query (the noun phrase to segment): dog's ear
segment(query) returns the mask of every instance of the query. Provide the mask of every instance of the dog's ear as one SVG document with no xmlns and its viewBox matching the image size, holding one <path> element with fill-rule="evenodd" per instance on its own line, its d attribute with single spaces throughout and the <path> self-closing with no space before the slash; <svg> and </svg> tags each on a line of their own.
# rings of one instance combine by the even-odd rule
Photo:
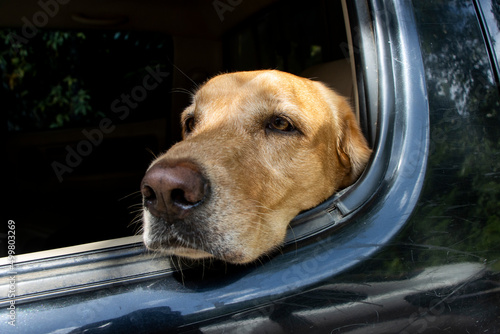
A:
<svg viewBox="0 0 500 334">
<path fill-rule="evenodd" d="M 371 152 L 366 140 L 361 131 L 354 114 L 348 102 L 342 99 L 342 102 L 338 105 L 339 117 L 339 126 L 340 130 L 337 137 L 337 152 L 339 160 L 342 166 L 346 168 L 347 173 L 340 185 L 341 189 L 350 185 L 356 181 L 364 169 L 369 159 Z"/>
</svg>

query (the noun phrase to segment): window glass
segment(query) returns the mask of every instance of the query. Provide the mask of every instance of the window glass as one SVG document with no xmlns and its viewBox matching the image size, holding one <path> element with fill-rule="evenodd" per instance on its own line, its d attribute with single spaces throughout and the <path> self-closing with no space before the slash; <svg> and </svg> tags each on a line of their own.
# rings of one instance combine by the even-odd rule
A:
<svg viewBox="0 0 500 334">
<path fill-rule="evenodd" d="M 434 198 L 418 208 L 414 215 L 415 226 L 411 228 L 418 236 L 414 243 L 429 245 L 453 245 L 453 252 L 465 254 L 487 254 L 488 258 L 497 258 L 499 253 L 498 245 L 492 236 L 499 234 L 500 218 L 498 214 L 498 196 L 500 186 L 496 177 L 500 170 L 500 144 L 498 133 L 500 126 L 500 98 L 491 68 L 487 47 L 483 38 L 473 3 L 466 0 L 442 0 L 433 2 L 413 1 L 421 46 L 422 57 L 426 72 L 426 82 L 430 113 L 430 146 L 429 163 L 432 167 L 428 171 L 422 197 Z M 465 260 L 464 256 L 451 257 L 426 250 L 415 252 L 411 252 L 417 263 L 426 261 L 435 265 Z"/>
</svg>

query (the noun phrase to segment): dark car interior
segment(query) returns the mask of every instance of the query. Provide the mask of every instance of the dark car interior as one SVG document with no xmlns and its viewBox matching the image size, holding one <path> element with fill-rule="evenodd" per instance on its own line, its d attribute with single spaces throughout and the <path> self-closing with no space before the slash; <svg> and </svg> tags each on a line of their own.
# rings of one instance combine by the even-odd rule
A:
<svg viewBox="0 0 500 334">
<path fill-rule="evenodd" d="M 147 167 L 156 156 L 180 139 L 179 115 L 189 102 L 191 92 L 208 78 L 221 72 L 260 69 L 278 69 L 325 82 L 338 91 L 356 101 L 341 1 L 312 0 L 308 2 L 263 0 L 257 1 L 121 1 L 48 1 L 43 5 L 25 0 L 0 4 L 0 66 L 2 74 L 1 93 L 5 117 L 3 130 L 6 135 L 6 204 L 8 218 L 17 221 L 17 252 L 21 254 L 134 235 L 140 232 L 140 203 L 139 185 Z M 373 144 L 373 134 L 360 116 L 367 139 Z M 335 74 L 325 78 L 323 73 Z"/>
</svg>

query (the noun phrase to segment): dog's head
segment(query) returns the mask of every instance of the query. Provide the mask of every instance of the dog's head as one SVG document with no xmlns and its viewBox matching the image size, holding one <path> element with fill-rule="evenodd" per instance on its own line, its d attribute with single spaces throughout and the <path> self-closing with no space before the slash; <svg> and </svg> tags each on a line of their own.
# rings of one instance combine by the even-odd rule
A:
<svg viewBox="0 0 500 334">
<path fill-rule="evenodd" d="M 203 258 L 214 257 L 232 263 L 248 263 L 273 250 L 283 242 L 288 224 L 299 212 L 316 206 L 338 190 L 353 183 L 361 173 L 370 155 L 370 151 L 347 101 L 320 83 L 278 71 L 252 71 L 225 74 L 214 77 L 202 86 L 193 97 L 192 104 L 182 113 L 183 139 L 154 161 L 147 171 L 141 186 L 143 201 L 144 244 L 150 249 L 189 258 Z"/>
</svg>

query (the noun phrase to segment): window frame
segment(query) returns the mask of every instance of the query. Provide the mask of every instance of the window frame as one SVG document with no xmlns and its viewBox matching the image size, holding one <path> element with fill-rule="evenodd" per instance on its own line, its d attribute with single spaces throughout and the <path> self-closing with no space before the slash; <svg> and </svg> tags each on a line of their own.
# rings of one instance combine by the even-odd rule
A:
<svg viewBox="0 0 500 334">
<path fill-rule="evenodd" d="M 481 28 L 485 42 L 485 44 L 489 56 L 492 69 L 492 73 L 494 74 L 497 85 L 500 91 L 500 55 L 496 51 L 495 47 L 495 43 L 500 43 L 500 41 L 496 41 L 493 37 L 494 33 L 499 31 L 500 27 L 494 27 L 495 22 L 489 19 L 486 13 L 488 9 L 484 5 L 489 4 L 493 5 L 491 0 L 473 0 L 474 7 L 477 15 L 479 24 Z"/>
<path fill-rule="evenodd" d="M 370 9 L 368 3 L 347 2 L 343 0 L 343 8 L 351 15 L 346 17 L 349 33 L 351 61 L 357 82 L 356 91 L 358 113 L 361 117 L 361 123 L 374 146 L 374 151 L 365 171 L 356 183 L 331 197 L 318 207 L 298 215 L 291 223 L 292 228 L 287 235 L 285 243 L 289 244 L 321 234 L 323 230 L 340 228 L 347 224 L 364 205 L 384 195 L 378 193 L 388 186 L 387 181 L 397 173 L 399 168 L 403 168 L 403 174 L 418 174 L 416 181 L 416 190 L 421 191 L 423 173 L 426 169 L 430 135 L 426 91 L 421 82 L 410 78 L 425 77 L 420 52 L 408 53 L 408 48 L 412 45 L 420 45 L 416 29 L 401 26 L 402 30 L 394 29 L 393 24 L 400 24 L 391 14 L 410 18 L 414 24 L 413 13 L 407 10 L 409 1 L 398 1 L 393 7 L 380 1 L 372 1 Z M 407 86 L 404 93 L 398 96 L 395 82 L 404 82 Z M 360 31 L 361 27 L 367 28 L 372 23 L 372 31 Z M 404 64 L 415 64 L 409 69 L 405 69 Z M 391 42 L 396 40 L 401 49 L 394 46 Z M 411 143 L 405 142 L 405 138 L 413 138 Z M 399 3 L 406 3 L 406 8 Z M 413 95 L 409 92 L 419 92 Z M 397 123 L 405 126 L 398 127 Z"/>
</svg>

